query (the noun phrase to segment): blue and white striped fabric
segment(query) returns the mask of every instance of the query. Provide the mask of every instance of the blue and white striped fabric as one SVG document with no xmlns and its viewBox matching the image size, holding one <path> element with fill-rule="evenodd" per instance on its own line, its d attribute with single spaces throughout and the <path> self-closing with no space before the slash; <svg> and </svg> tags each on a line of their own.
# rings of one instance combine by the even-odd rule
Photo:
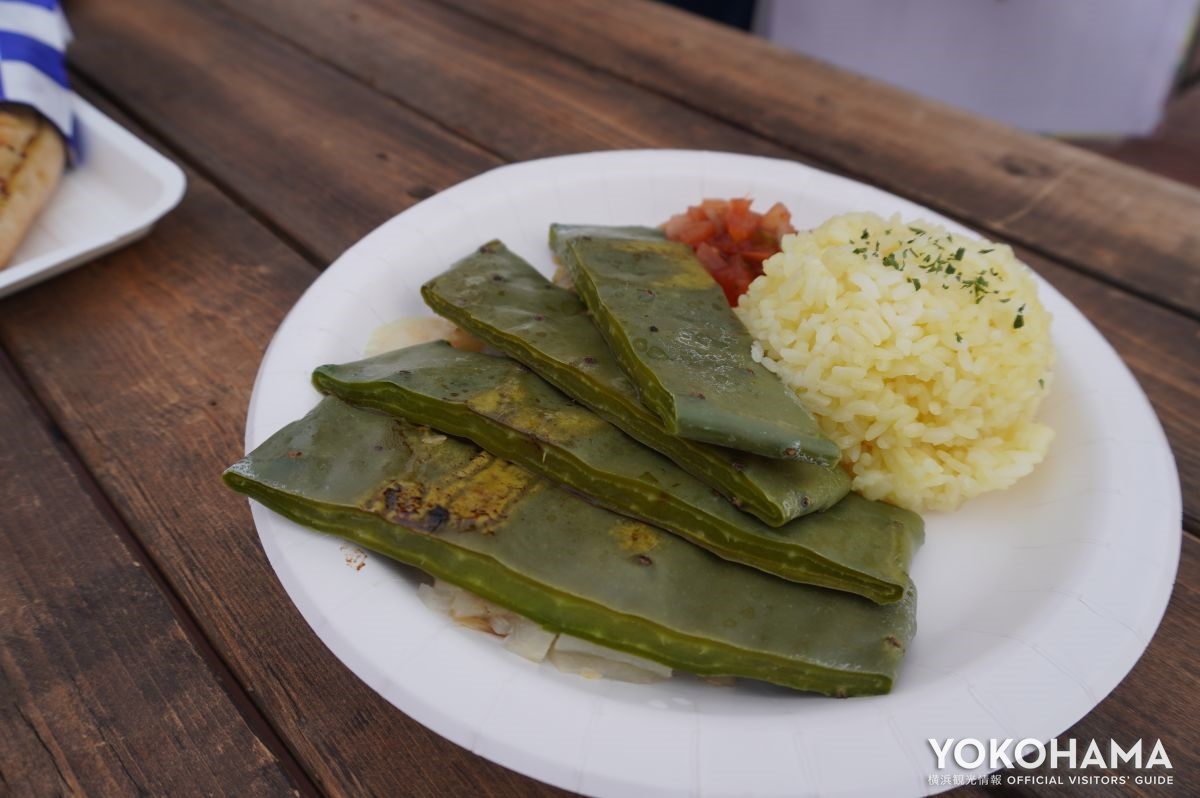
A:
<svg viewBox="0 0 1200 798">
<path fill-rule="evenodd" d="M 0 0 L 0 101 L 26 104 L 37 109 L 64 134 L 73 154 L 77 153 L 78 140 L 73 106 L 74 96 L 69 86 L 65 60 L 65 49 L 71 38 L 71 32 L 57 0 Z"/>
</svg>

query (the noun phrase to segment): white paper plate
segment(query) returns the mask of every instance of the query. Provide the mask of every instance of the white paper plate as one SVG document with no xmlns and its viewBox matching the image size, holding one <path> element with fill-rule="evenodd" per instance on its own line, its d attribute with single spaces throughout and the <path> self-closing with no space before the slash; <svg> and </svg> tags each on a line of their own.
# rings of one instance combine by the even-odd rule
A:
<svg viewBox="0 0 1200 798">
<path fill-rule="evenodd" d="M 588 680 L 527 662 L 422 606 L 409 573 L 372 554 L 359 570 L 360 555 L 333 538 L 306 531 L 256 505 L 253 512 L 265 548 L 283 584 L 315 632 L 349 668 L 405 713 L 450 739 L 510 768 L 565 788 L 598 795 L 870 795 L 937 792 L 928 777 L 938 773 L 928 738 L 1050 738 L 1065 730 L 1104 698 L 1136 662 L 1158 625 L 1171 591 L 1180 548 L 1180 494 L 1172 455 L 1147 400 L 1119 358 L 1085 318 L 1044 281 L 1041 296 L 1054 317 L 1054 336 L 1059 355 L 1055 385 L 1041 416 L 1058 431 L 1050 456 L 1031 476 L 1009 491 L 976 499 L 957 513 L 927 516 L 928 538 L 912 572 L 919 589 L 919 630 L 892 695 L 838 701 L 749 684 L 724 689 L 681 678 L 650 686 Z M 547 273 L 553 268 L 546 242 L 549 222 L 656 224 L 705 196 L 751 196 L 762 207 L 783 200 L 800 228 L 853 209 L 949 221 L 895 196 L 797 164 L 740 155 L 679 151 L 628 151 L 561 157 L 499 168 L 445 191 L 392 219 L 350 249 L 308 290 L 283 323 L 261 365 L 249 412 L 246 444 L 251 447 L 316 404 L 308 373 L 318 364 L 358 359 L 371 329 L 396 317 L 424 312 L 417 288 L 484 241 L 498 237 Z"/>
<path fill-rule="evenodd" d="M 182 170 L 83 99 L 76 97 L 76 112 L 83 156 L 80 164 L 67 171 L 45 210 L 38 216 L 8 267 L 0 271 L 0 297 L 44 280 L 129 243 L 146 234 L 156 221 L 179 202 L 186 186 Z"/>
</svg>

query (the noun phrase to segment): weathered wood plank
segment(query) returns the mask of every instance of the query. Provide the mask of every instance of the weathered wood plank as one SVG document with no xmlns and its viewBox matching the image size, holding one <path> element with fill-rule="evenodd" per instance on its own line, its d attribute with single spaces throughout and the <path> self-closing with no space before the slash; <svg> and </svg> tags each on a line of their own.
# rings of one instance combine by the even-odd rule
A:
<svg viewBox="0 0 1200 798">
<path fill-rule="evenodd" d="M 102 794 L 228 794 L 273 796 L 292 793 L 308 782 L 300 773 L 291 776 L 251 729 L 184 632 L 169 603 L 82 479 L 46 424 L 14 382 L 6 356 L 0 355 L 0 544 L 0 750 L 0 791 L 7 795 Z"/>
<path fill-rule="evenodd" d="M 1113 162 L 1056 141 L 1027 134 L 804 57 L 738 31 L 658 3 L 593 0 L 449 0 L 462 11 L 527 39 L 528 46 L 552 49 L 716 115 L 848 173 L 965 220 L 1002 239 L 1017 242 L 1191 314 L 1200 314 L 1200 191 Z"/>
<path fill-rule="evenodd" d="M 71 61 L 90 75 L 136 114 L 138 121 L 166 134 L 167 143 L 202 161 L 204 169 L 246 204 L 266 212 L 268 221 L 288 231 L 302 246 L 326 259 L 418 199 L 501 162 L 395 103 L 384 101 L 367 87 L 224 14 L 195 2 L 143 3 L 136 0 L 95 0 L 72 5 L 71 23 L 77 34 L 71 50 Z"/>
<path fill-rule="evenodd" d="M 495 26 L 484 24 L 434 2 L 346 3 L 335 0 L 310 0 L 300 6 L 287 0 L 217 0 L 219 4 L 290 41 L 321 60 L 331 63 L 369 85 L 508 160 L 524 160 L 584 150 L 676 146 L 786 156 L 787 149 L 668 99 L 528 43 Z"/>
<path fill-rule="evenodd" d="M 187 198 L 146 240 L 42 285 L 5 299 L 0 312 L 0 340 L 28 374 L 34 388 L 128 526 L 154 558 L 168 582 L 321 791 L 336 795 L 548 795 L 556 792 L 481 759 L 433 734 L 387 704 L 342 666 L 307 627 L 280 586 L 259 545 L 245 500 L 223 487 L 219 472 L 241 454 L 245 412 L 258 361 L 283 315 L 318 272 L 208 184 L 193 174 Z M 211 749 L 197 754 L 218 759 Z"/>
<path fill-rule="evenodd" d="M 320 0 L 298 5 L 279 0 L 244 0 L 236 10 L 316 56 L 336 62 L 342 70 L 471 139 L 504 160 L 523 160 L 560 152 L 627 146 L 721 147 L 744 150 L 767 146 L 753 135 L 682 109 L 676 104 L 532 47 L 524 40 L 451 10 L 423 2 L 343 7 L 334 0 Z M 1200 324 L 1022 249 L 1020 255 L 1075 302 L 1113 343 L 1141 381 L 1162 418 L 1178 460 L 1185 491 L 1189 527 L 1200 531 L 1200 423 L 1190 409 L 1200 402 L 1200 347 L 1179 347 L 1179 341 L 1200 341 Z M 262 213 L 284 225 L 288 234 L 301 239 L 313 228 L 322 228 L 319 256 L 330 257 L 353 242 L 356 226 L 339 229 L 293 199 L 289 181 L 298 174 L 303 185 L 321 182 L 324 164 L 305 157 L 312 146 L 299 138 L 279 145 L 280 157 L 291 151 L 295 168 L 265 176 L 226 170 L 227 152 L 215 152 L 212 140 L 188 141 L 190 157 L 227 176 L 239 193 L 265 197 Z M 140 114 L 169 126 L 168 137 L 184 139 L 174 100 L 154 108 L 139 99 L 158 76 L 118 65 L 96 64 L 90 75 L 133 103 Z M 189 6 L 158 12 L 169 17 L 145 24 L 193 29 L 197 49 L 221 48 L 220 42 L 206 43 L 199 37 L 227 35 L 208 18 L 234 23 L 220 12 Z M 359 207 L 377 206 L 374 187 L 338 178 L 336 193 Z M 290 129 L 302 124 L 294 112 L 270 110 L 277 126 Z M 119 28 L 120 2 L 103 6 L 105 25 Z M 197 75 L 190 80 L 228 81 L 221 64 L 212 65 L 216 75 Z M 364 146 L 348 130 L 344 144 L 352 153 Z M 374 107 L 389 103 L 378 95 L 370 100 Z M 251 36 L 247 40 L 239 49 L 252 51 Z M 189 23 L 182 15 L 209 21 Z M 86 15 L 75 27 L 93 23 Z"/>
</svg>

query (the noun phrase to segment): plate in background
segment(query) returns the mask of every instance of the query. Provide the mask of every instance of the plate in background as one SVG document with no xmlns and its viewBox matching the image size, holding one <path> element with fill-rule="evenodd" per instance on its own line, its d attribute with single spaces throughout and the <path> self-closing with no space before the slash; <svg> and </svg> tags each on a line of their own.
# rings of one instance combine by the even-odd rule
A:
<svg viewBox="0 0 1200 798">
<path fill-rule="evenodd" d="M 918 632 L 891 695 L 838 701 L 749 682 L 722 689 L 688 678 L 647 685 L 588 680 L 526 661 L 421 605 L 411 572 L 372 554 L 363 562 L 347 543 L 294 525 L 256 504 L 252 510 L 264 547 L 284 586 L 318 636 L 351 670 L 402 711 L 455 742 L 512 769 L 565 788 L 598 795 L 871 795 L 937 792 L 928 776 L 962 773 L 952 767 L 938 772 L 928 738 L 1050 738 L 1064 731 L 1105 697 L 1140 657 L 1161 619 L 1174 581 L 1180 546 L 1181 515 L 1178 477 L 1164 434 L 1145 396 L 1119 357 L 1083 315 L 1047 283 L 1039 280 L 1040 295 L 1055 319 L 1056 380 L 1039 416 L 1058 432 L 1047 460 L 1013 489 L 976 498 L 954 513 L 927 514 L 927 541 L 912 570 L 919 591 Z M 251 448 L 317 403 L 308 375 L 318 364 L 358 359 L 373 328 L 396 317 L 425 313 L 418 286 L 490 238 L 500 238 L 546 274 L 554 268 L 546 242 L 548 223 L 656 224 L 704 197 L 750 196 L 760 208 L 783 201 L 801 229 L 840 212 L 863 210 L 939 221 L 959 232 L 965 228 L 899 197 L 798 164 L 744 155 L 662 150 L 583 154 L 504 166 L 444 191 L 392 219 L 351 248 L 310 287 L 282 324 L 261 364 L 249 410 L 246 445 Z"/>
<path fill-rule="evenodd" d="M 66 171 L 52 198 L 36 219 L 8 267 L 0 270 L 0 297 L 47 279 L 140 238 L 149 231 L 154 223 L 180 201 L 187 183 L 181 169 L 83 99 L 76 96 L 76 113 L 83 155 L 81 163 Z"/>
</svg>

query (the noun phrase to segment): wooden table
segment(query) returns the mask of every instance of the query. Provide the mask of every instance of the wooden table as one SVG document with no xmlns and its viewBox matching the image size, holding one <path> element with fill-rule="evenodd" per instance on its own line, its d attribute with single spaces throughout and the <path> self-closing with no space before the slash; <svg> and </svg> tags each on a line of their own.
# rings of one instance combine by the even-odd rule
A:
<svg viewBox="0 0 1200 798">
<path fill-rule="evenodd" d="M 248 396 L 262 352 L 283 316 L 325 265 L 379 223 L 433 193 L 502 163 L 576 151 L 645 147 L 706 148 L 773 155 L 815 164 L 909 197 L 1017 246 L 1020 255 L 1086 313 L 1119 351 L 1154 403 L 1178 458 L 1185 503 L 1182 561 L 1170 608 L 1149 650 L 1123 683 L 1065 736 L 1081 739 L 1163 739 L 1180 782 L 1196 790 L 1200 704 L 1195 657 L 1200 595 L 1200 199 L 1196 190 L 864 80 L 660 5 L 596 0 L 346 2 L 81 0 L 68 4 L 77 39 L 70 56 L 78 89 L 184 166 L 190 182 L 186 199 L 146 240 L 0 303 L 0 634 L 0 792 L 126 794 L 538 795 L 558 792 L 484 760 L 436 736 L 384 702 L 338 662 L 311 632 L 281 588 L 261 550 L 244 500 L 222 487 L 216 475 L 240 454 Z"/>
</svg>

